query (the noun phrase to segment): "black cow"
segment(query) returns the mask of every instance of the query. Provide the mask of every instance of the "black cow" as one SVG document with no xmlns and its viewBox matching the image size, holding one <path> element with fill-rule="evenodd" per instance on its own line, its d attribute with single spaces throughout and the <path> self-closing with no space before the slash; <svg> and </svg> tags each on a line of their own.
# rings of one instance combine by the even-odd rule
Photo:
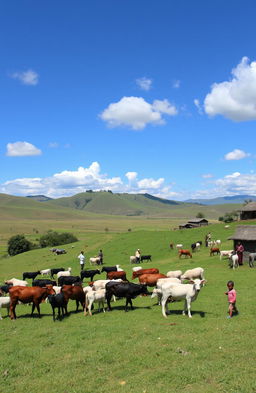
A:
<svg viewBox="0 0 256 393">
<path fill-rule="evenodd" d="M 10 288 L 14 285 L 12 284 L 5 284 L 1 286 L 0 287 L 0 295 L 6 294 L 9 293 L 9 288 Z"/>
<path fill-rule="evenodd" d="M 47 285 L 51 285 L 56 286 L 57 285 L 56 281 L 51 280 L 47 279 L 37 279 L 32 282 L 32 286 L 33 286 L 45 287 Z"/>
<path fill-rule="evenodd" d="M 97 274 L 101 274 L 100 270 L 98 269 L 94 269 L 96 270 L 89 270 L 81 271 L 80 276 L 81 276 L 81 280 L 82 282 L 84 278 L 90 278 L 90 281 L 93 281 L 94 280 L 94 276 Z"/>
<path fill-rule="evenodd" d="M 40 274 L 40 271 L 36 271 L 38 272 L 24 272 L 23 275 L 23 280 L 25 281 L 27 278 L 30 279 L 34 280 L 36 277 L 36 276 Z"/>
<path fill-rule="evenodd" d="M 54 268 L 52 269 L 51 270 L 51 278 L 54 278 L 54 275 L 61 271 L 65 271 L 65 269 L 63 268 Z"/>
<path fill-rule="evenodd" d="M 55 308 L 58 308 L 58 315 L 59 321 L 66 314 L 67 316 L 67 302 L 63 293 L 60 293 L 56 295 L 48 295 L 48 298 L 49 302 L 51 305 L 53 313 L 53 321 L 55 321 Z M 61 315 L 62 313 L 62 317 Z"/>
<path fill-rule="evenodd" d="M 151 262 L 151 255 L 141 255 L 140 260 L 141 263 L 144 259 L 145 260 L 149 261 L 150 260 Z"/>
<path fill-rule="evenodd" d="M 61 277 L 60 276 L 58 280 L 58 284 L 59 286 L 68 285 L 72 285 L 77 283 L 81 284 L 81 280 L 80 276 L 62 276 Z"/>
<path fill-rule="evenodd" d="M 128 306 L 128 302 L 130 304 L 131 308 L 132 309 L 133 309 L 132 300 L 141 294 L 145 294 L 148 295 L 149 293 L 146 285 L 130 283 L 130 282 L 110 282 L 106 284 L 106 298 L 108 306 L 108 311 L 112 310 L 110 303 L 112 296 L 114 295 L 117 297 L 125 297 L 126 299 L 125 311 L 127 311 Z"/>
<path fill-rule="evenodd" d="M 103 273 L 104 272 L 109 273 L 107 272 L 117 271 L 117 267 L 116 266 L 113 266 L 109 267 L 103 267 L 101 271 Z"/>
</svg>

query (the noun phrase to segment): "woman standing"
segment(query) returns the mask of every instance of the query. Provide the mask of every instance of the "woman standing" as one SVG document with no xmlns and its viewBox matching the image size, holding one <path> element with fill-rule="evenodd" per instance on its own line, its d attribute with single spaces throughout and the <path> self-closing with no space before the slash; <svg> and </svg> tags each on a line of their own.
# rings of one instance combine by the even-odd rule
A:
<svg viewBox="0 0 256 393">
<path fill-rule="evenodd" d="M 243 256 L 244 248 L 240 241 L 237 244 L 236 248 L 236 252 L 238 256 L 238 263 L 239 265 L 243 265 Z"/>
</svg>

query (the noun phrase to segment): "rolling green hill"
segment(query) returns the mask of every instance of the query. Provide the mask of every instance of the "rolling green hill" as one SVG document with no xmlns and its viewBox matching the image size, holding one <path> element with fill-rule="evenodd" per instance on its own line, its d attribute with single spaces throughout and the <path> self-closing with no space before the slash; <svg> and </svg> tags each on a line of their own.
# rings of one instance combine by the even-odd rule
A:
<svg viewBox="0 0 256 393">
<path fill-rule="evenodd" d="M 84 219 L 88 217 L 111 215 L 137 217 L 143 216 L 160 217 L 166 217 L 184 220 L 195 217 L 198 212 L 202 212 L 207 219 L 218 219 L 219 216 L 229 211 L 239 209 L 240 204 L 229 204 L 205 206 L 200 206 L 196 204 L 172 201 L 158 198 L 148 194 L 115 194 L 111 192 L 85 192 L 70 197 L 54 199 L 42 202 L 26 197 L 18 197 L 4 194 L 0 194 L 0 219 L 4 220 L 23 219 Z"/>
</svg>

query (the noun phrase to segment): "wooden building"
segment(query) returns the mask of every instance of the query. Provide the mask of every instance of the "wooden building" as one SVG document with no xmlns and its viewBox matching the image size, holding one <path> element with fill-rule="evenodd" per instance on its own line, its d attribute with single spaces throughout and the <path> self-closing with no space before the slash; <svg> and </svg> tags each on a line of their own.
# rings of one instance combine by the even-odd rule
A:
<svg viewBox="0 0 256 393">
<path fill-rule="evenodd" d="M 203 218 L 193 218 L 195 219 L 190 219 L 187 223 L 181 224 L 179 225 L 179 229 L 183 229 L 196 228 L 203 226 L 207 226 L 209 221 Z"/>
<path fill-rule="evenodd" d="M 240 220 L 256 219 L 256 202 L 250 202 L 240 209 Z"/>
<path fill-rule="evenodd" d="M 252 253 L 256 252 L 256 225 L 242 225 L 236 227 L 236 231 L 234 235 L 230 237 L 229 236 L 229 240 L 233 240 L 234 242 L 234 249 L 235 251 L 238 242 L 240 241 L 244 248 L 244 256 L 247 261 L 249 253 L 254 252 Z"/>
</svg>

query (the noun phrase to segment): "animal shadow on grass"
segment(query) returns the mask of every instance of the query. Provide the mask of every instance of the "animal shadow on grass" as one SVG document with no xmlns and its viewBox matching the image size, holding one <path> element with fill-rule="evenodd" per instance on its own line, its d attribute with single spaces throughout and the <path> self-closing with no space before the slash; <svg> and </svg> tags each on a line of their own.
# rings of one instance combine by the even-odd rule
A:
<svg viewBox="0 0 256 393">
<path fill-rule="evenodd" d="M 150 310 L 151 308 L 151 306 L 143 306 L 137 307 L 139 306 L 133 306 L 133 309 L 129 308 L 131 307 L 129 305 L 127 309 L 128 313 L 130 311 L 136 311 L 138 309 L 146 309 Z M 124 311 L 125 309 L 125 305 L 122 305 L 118 306 L 113 306 L 111 310 L 112 311 L 120 310 Z"/>
<path fill-rule="evenodd" d="M 199 314 L 201 318 L 203 318 L 207 315 L 205 314 L 209 314 L 207 311 L 207 313 L 203 311 L 199 311 L 191 310 L 191 314 L 192 316 L 196 314 Z M 183 311 L 184 310 L 177 310 L 169 309 L 168 311 L 168 315 L 174 314 L 181 315 Z M 186 311 L 186 315 L 187 317 L 187 313 Z"/>
</svg>

